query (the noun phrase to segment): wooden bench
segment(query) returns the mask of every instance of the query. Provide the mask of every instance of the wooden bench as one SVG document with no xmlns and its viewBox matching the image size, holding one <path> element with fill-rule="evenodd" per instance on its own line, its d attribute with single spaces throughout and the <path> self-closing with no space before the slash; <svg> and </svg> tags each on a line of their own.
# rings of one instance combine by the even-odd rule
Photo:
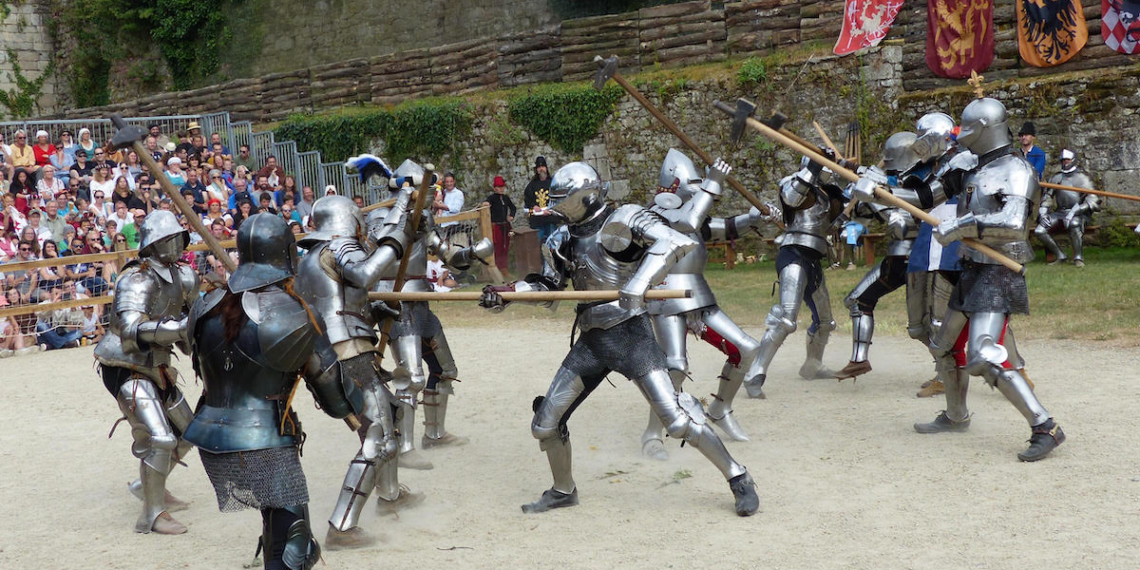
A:
<svg viewBox="0 0 1140 570">
<path fill-rule="evenodd" d="M 706 247 L 710 254 L 715 251 L 719 254 L 719 258 L 715 258 L 710 255 L 709 262 L 719 262 L 724 263 L 726 269 L 731 270 L 735 268 L 736 258 L 736 251 L 732 242 L 707 242 Z"/>
</svg>

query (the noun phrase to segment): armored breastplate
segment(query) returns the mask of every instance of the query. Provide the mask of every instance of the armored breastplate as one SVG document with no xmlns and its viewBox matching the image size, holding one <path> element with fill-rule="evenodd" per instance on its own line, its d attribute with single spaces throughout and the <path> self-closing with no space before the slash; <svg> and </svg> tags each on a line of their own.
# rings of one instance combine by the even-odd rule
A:
<svg viewBox="0 0 1140 570">
<path fill-rule="evenodd" d="M 121 336 L 124 325 L 123 317 L 128 313 L 141 314 L 143 321 L 161 320 L 165 318 L 179 319 L 183 316 L 188 295 L 194 290 L 187 291 L 187 283 L 193 283 L 194 278 L 191 268 L 179 265 L 164 266 L 152 261 L 143 261 L 129 265 L 116 283 L 115 296 L 109 320 L 108 332 L 96 347 L 93 355 L 101 364 L 126 368 L 139 372 L 162 384 L 165 380 L 158 369 L 171 362 L 172 346 L 150 345 L 136 349 L 129 343 L 125 348 Z"/>
<path fill-rule="evenodd" d="M 278 288 L 261 293 L 249 292 L 242 294 L 242 305 L 247 318 L 233 342 L 226 341 L 224 320 L 220 314 L 203 316 L 217 300 L 205 298 L 206 307 L 196 307 L 191 319 L 195 369 L 204 385 L 201 405 L 185 434 L 186 439 L 209 452 L 230 452 L 293 446 L 300 431 L 296 417 L 286 418 L 283 436 L 281 422 L 287 400 L 297 376 L 297 371 L 312 352 L 316 334 L 303 307 L 294 299 Z"/>
<path fill-rule="evenodd" d="M 826 235 L 829 230 L 830 203 L 826 194 L 819 190 L 814 190 L 814 202 L 808 207 L 795 210 L 792 221 L 787 224 L 783 238 L 782 245 L 800 245 L 813 249 L 823 254 L 827 253 Z"/>
<path fill-rule="evenodd" d="M 572 248 L 573 264 L 571 272 L 571 280 L 576 290 L 617 290 L 635 274 L 643 252 L 634 254 L 627 260 L 619 260 L 604 249 L 599 240 L 600 232 L 595 232 L 588 235 L 573 238 Z M 644 313 L 645 309 L 630 311 L 621 308 L 617 301 L 598 305 L 579 305 L 578 325 L 584 331 L 596 328 L 607 329 L 639 314 Z"/>
<path fill-rule="evenodd" d="M 368 309 L 367 291 L 344 282 L 331 270 L 326 270 L 325 265 L 336 261 L 322 261 L 321 255 L 332 255 L 328 250 L 329 242 L 324 242 L 312 248 L 300 261 L 294 285 L 295 290 L 310 306 L 313 310 L 319 312 L 325 324 L 330 343 L 334 344 L 355 338 L 362 338 L 375 342 L 377 338 L 373 321 Z"/>
<path fill-rule="evenodd" d="M 703 275 L 707 263 L 708 255 L 704 240 L 699 231 L 687 234 L 687 236 L 699 242 L 699 246 L 676 263 L 667 275 L 663 284 L 654 288 L 665 290 L 692 290 L 691 298 L 652 301 L 646 302 L 649 314 L 675 315 L 715 305 L 716 299 Z"/>
<path fill-rule="evenodd" d="M 1033 252 L 1028 242 L 1029 220 L 1035 213 L 1036 207 L 1040 200 L 1040 189 L 1035 172 L 1025 159 L 1011 155 L 1005 155 L 991 161 L 968 173 L 963 178 L 963 193 L 959 200 L 957 213 L 959 217 L 972 212 L 979 220 L 980 241 L 1020 263 L 1029 262 L 1033 257 Z M 1014 219 L 1002 211 L 1007 201 L 1019 197 L 1027 201 L 1024 210 Z M 963 244 L 961 251 L 961 256 L 977 263 L 993 264 L 997 262 Z M 999 225 L 1003 231 L 996 231 Z"/>
<path fill-rule="evenodd" d="M 1059 173 L 1052 178 L 1051 183 L 1067 186 L 1081 188 L 1094 188 L 1091 180 L 1083 171 L 1075 170 L 1067 173 Z M 1062 190 L 1053 190 L 1055 204 L 1058 210 L 1065 211 L 1070 209 L 1084 201 L 1088 195 L 1072 191 Z"/>
</svg>

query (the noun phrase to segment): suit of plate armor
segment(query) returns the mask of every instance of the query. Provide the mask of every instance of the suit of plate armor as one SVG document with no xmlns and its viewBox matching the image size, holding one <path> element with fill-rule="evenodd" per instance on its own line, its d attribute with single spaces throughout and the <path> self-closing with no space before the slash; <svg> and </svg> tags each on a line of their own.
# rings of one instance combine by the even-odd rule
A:
<svg viewBox="0 0 1140 570">
<path fill-rule="evenodd" d="M 397 443 L 394 422 L 394 399 L 386 384 L 391 375 L 381 368 L 375 346 L 378 341 L 367 295 L 387 268 L 396 263 L 405 250 L 408 239 L 403 226 L 410 193 L 410 189 L 399 195 L 397 203 L 382 226 L 368 239 L 364 234 L 366 228 L 362 212 L 348 197 L 327 196 L 315 202 L 311 216 L 315 229 L 299 242 L 309 252 L 300 260 L 295 285 L 296 291 L 324 321 L 328 340 L 337 356 L 336 369 L 348 399 L 355 404 L 351 411 L 361 423 L 362 446 L 351 463 L 332 515 L 326 545 L 329 549 L 362 546 L 373 543 L 357 526 L 362 509 L 373 489 L 378 488 L 380 500 L 393 502 L 409 494 L 401 491 L 397 476 Z"/>
<path fill-rule="evenodd" d="M 670 149 L 662 165 L 658 194 L 650 211 L 664 218 L 672 228 L 695 242 L 697 246 L 673 266 L 657 289 L 691 290 L 690 298 L 649 301 L 647 305 L 658 341 L 665 352 L 670 376 L 677 391 L 688 374 L 686 333 L 690 332 L 714 346 L 728 357 L 719 378 L 719 386 L 707 411 L 709 417 L 731 440 L 748 441 L 747 437 L 732 414 L 732 402 L 743 382 L 752 378 L 748 372 L 759 351 L 759 342 L 747 334 L 721 310 L 703 274 L 707 263 L 706 240 L 735 240 L 741 231 L 760 222 L 762 217 L 755 207 L 750 213 L 728 218 L 711 218 L 708 213 L 721 192 L 724 178 L 731 169 L 722 162 L 717 162 L 703 181 L 689 158 L 676 149 Z M 650 457 L 665 460 L 668 456 L 663 444 L 663 425 L 652 410 L 647 427 L 642 437 L 643 452 Z"/>
<path fill-rule="evenodd" d="M 399 438 L 400 467 L 430 469 L 433 465 L 424 458 L 414 456 L 415 411 L 418 393 L 423 392 L 424 420 L 425 431 L 422 444 L 425 449 L 440 445 L 462 445 L 467 439 L 452 435 L 444 428 L 449 395 L 454 394 L 453 383 L 457 381 L 458 371 L 440 321 L 431 310 L 428 302 L 403 302 L 400 308 L 400 317 L 391 330 L 389 344 L 396 364 L 393 373 L 394 394 L 400 407 L 397 422 Z M 430 209 L 425 209 L 416 232 L 410 239 L 405 280 L 402 292 L 428 292 L 434 290 L 426 274 L 429 253 L 438 256 L 445 265 L 455 271 L 466 271 L 477 260 L 494 251 L 491 239 L 484 238 L 474 246 L 460 247 L 448 243 L 437 230 Z M 417 188 L 424 174 L 423 168 L 408 159 L 396 169 L 389 185 L 396 191 L 407 183 Z M 398 270 L 395 264 L 385 270 L 373 290 L 380 292 L 392 292 Z M 369 213 L 368 220 L 371 231 L 380 231 L 390 208 L 380 208 Z M 429 375 L 425 376 L 423 366 L 425 359 L 428 363 Z M 381 311 L 380 303 L 372 303 Z"/>
<path fill-rule="evenodd" d="M 777 268 L 779 283 L 779 300 L 770 310 L 766 318 L 766 330 L 760 342 L 759 354 L 751 371 L 753 378 L 744 384 L 750 398 L 763 398 L 763 387 L 769 365 L 785 339 L 796 330 L 800 305 L 806 302 L 812 314 L 812 322 L 807 332 L 807 356 L 798 373 L 805 379 L 834 377 L 834 373 L 822 367 L 822 358 L 830 333 L 837 327 L 832 315 L 829 296 L 820 261 L 828 252 L 826 237 L 832 219 L 838 214 L 832 203 L 832 195 L 820 185 L 830 173 L 805 158 L 800 171 L 780 181 L 779 195 L 786 227 L 777 258 Z"/>
<path fill-rule="evenodd" d="M 604 205 L 605 187 L 592 167 L 584 163 L 571 163 L 556 171 L 551 184 L 552 209 L 569 221 L 547 239 L 543 271 L 506 287 L 487 286 L 481 304 L 500 309 L 505 304 L 498 293 L 505 290 L 528 291 L 560 291 L 572 282 L 576 291 L 620 289 L 620 301 L 578 304 L 576 324 L 581 333 L 564 360 L 546 395 L 535 399 L 531 432 L 547 455 L 555 483 L 537 502 L 522 506 L 525 513 L 577 505 L 577 491 L 571 468 L 571 449 L 567 421 L 572 413 L 612 370 L 632 379 L 672 437 L 683 439 L 707 457 L 728 480 L 736 500 L 736 512 L 745 517 L 759 509 L 754 485 L 746 469 L 732 458 L 715 432 L 706 423 L 706 415 L 698 399 L 673 387 L 664 353 L 655 340 L 643 295 L 666 276 L 670 268 L 697 247 L 696 241 L 673 229 L 659 216 L 637 205 L 626 205 L 614 210 Z"/>
<path fill-rule="evenodd" d="M 1029 313 L 1026 278 L 964 244 L 962 250 L 963 270 L 952 294 L 948 312 L 931 346 L 939 376 L 945 385 L 946 408 L 933 422 L 914 424 L 920 434 L 967 430 L 970 419 L 966 401 L 970 374 L 981 375 L 990 386 L 998 389 L 1023 415 L 1031 427 L 1030 447 L 1018 455 L 1023 462 L 1041 460 L 1065 439 L 1064 433 L 1037 399 L 1028 381 L 1009 359 L 1009 352 L 1001 344 L 1010 315 Z M 974 238 L 1018 262 L 1026 263 L 1034 256 L 1028 242 L 1029 224 L 1041 194 L 1035 171 L 1026 160 L 1014 154 L 1004 106 L 997 100 L 985 98 L 972 101 L 963 112 L 959 142 L 977 156 L 977 167 L 947 178 L 947 187 L 959 194 L 958 218 L 941 223 L 933 234 L 943 245 L 962 238 Z"/>
<path fill-rule="evenodd" d="M 1050 231 L 1055 229 L 1067 229 L 1073 249 L 1073 260 L 1076 265 L 1083 266 L 1083 238 L 1085 226 L 1091 221 L 1092 214 L 1101 208 L 1100 199 L 1097 195 L 1047 188 L 1042 191 L 1042 199 L 1039 211 L 1039 222 L 1035 230 L 1035 234 L 1045 247 L 1055 258 L 1054 263 L 1062 262 L 1068 259 L 1051 236 Z M 1066 148 L 1062 153 L 1062 164 L 1069 163 L 1050 179 L 1050 183 L 1067 186 L 1093 189 L 1092 179 L 1075 164 L 1075 154 Z"/>
<path fill-rule="evenodd" d="M 906 270 L 909 256 L 918 232 L 918 222 L 907 212 L 899 208 L 887 208 L 874 203 L 863 202 L 856 205 L 855 211 L 858 216 L 875 218 L 886 224 L 886 234 L 890 239 L 886 256 L 866 273 L 862 279 L 844 299 L 844 305 L 849 309 L 852 320 L 852 355 L 849 364 L 836 374 L 839 379 L 850 378 L 869 372 L 872 368 L 868 360 L 874 329 L 874 309 L 881 298 L 905 285 L 909 308 L 911 298 L 914 294 Z M 882 176 L 885 182 L 897 184 L 898 173 L 910 170 L 919 160 L 911 148 L 917 137 L 914 133 L 900 132 L 889 137 L 884 146 L 884 172 L 874 167 L 865 171 L 864 175 L 873 174 Z"/>
<path fill-rule="evenodd" d="M 180 438 L 193 415 L 176 383 L 177 373 L 170 365 L 174 345 L 185 349 L 186 314 L 198 295 L 198 277 L 190 267 L 177 262 L 189 240 L 188 234 L 170 211 L 154 211 L 143 221 L 138 260 L 127 264 L 116 282 L 108 332 L 96 347 L 94 355 L 99 364 L 105 386 L 117 399 L 121 412 L 131 427 L 133 439 L 132 453 L 140 459 L 140 478 L 130 485 L 130 491 L 143 499 L 143 509 L 134 529 L 142 533 L 182 534 L 187 530 L 165 511 L 186 506 L 166 492 L 165 485 L 168 474 L 192 446 Z"/>
<path fill-rule="evenodd" d="M 350 407 L 339 382 L 319 383 L 322 362 L 335 361 L 335 355 L 306 305 L 288 289 L 295 270 L 296 246 L 288 225 L 278 216 L 262 213 L 243 221 L 236 240 L 241 263 L 224 288 L 214 289 L 194 305 L 187 323 L 196 371 L 203 383 L 202 399 L 184 438 L 197 446 L 222 512 L 231 512 L 249 508 L 259 509 L 263 519 L 261 541 L 265 568 L 311 569 L 319 559 L 321 549 L 312 534 L 307 505 L 309 500 L 306 480 L 298 457 L 304 434 L 289 400 L 301 372 L 310 372 L 309 387 L 327 412 Z"/>
</svg>

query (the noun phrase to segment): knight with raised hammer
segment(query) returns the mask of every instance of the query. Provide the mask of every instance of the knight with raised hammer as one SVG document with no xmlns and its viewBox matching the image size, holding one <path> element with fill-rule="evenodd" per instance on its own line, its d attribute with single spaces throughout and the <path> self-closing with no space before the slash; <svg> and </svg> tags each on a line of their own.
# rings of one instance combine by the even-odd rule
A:
<svg viewBox="0 0 1140 570">
<path fill-rule="evenodd" d="M 1062 251 L 1051 235 L 1055 231 L 1064 230 L 1068 232 L 1073 251 L 1073 262 L 1076 267 L 1084 267 L 1083 254 L 1083 239 L 1085 227 L 1091 220 L 1092 214 L 1101 208 L 1100 198 L 1096 195 L 1061 189 L 1045 188 L 1043 192 L 1035 234 L 1049 252 L 1055 256 L 1051 264 L 1061 263 L 1069 259 Z M 1053 184 L 1079 188 L 1093 189 L 1092 179 L 1077 164 L 1075 153 L 1069 149 L 1063 149 L 1061 153 L 1061 170 L 1048 181 Z"/>
<path fill-rule="evenodd" d="M 552 210 L 566 221 L 545 243 L 543 271 L 506 286 L 486 286 L 480 305 L 498 311 L 507 305 L 500 293 L 507 291 L 552 291 L 565 289 L 572 280 L 575 290 L 620 290 L 619 301 L 578 304 L 575 324 L 581 333 L 572 345 L 545 396 L 534 399 L 532 433 L 546 454 L 555 483 L 537 501 L 522 506 L 523 512 L 534 513 L 578 504 L 578 494 L 571 467 L 572 459 L 568 425 L 570 415 L 612 370 L 624 375 L 638 387 L 671 436 L 684 440 L 704 454 L 725 476 L 735 499 L 735 510 L 740 517 L 754 514 L 759 506 L 754 483 L 746 469 L 734 460 L 707 421 L 706 413 L 698 399 L 673 387 L 665 354 L 656 341 L 643 299 L 646 292 L 668 274 L 668 270 L 697 247 L 696 241 L 671 228 L 661 217 L 638 205 L 626 205 L 613 209 L 604 203 L 608 187 L 589 164 L 576 162 L 563 166 L 553 176 L 550 190 Z M 722 182 L 726 168 L 717 174 Z"/>
<path fill-rule="evenodd" d="M 393 324 L 389 338 L 389 346 L 395 361 L 393 385 L 398 405 L 397 426 L 399 445 L 399 467 L 413 469 L 432 469 L 432 463 L 415 452 L 415 413 L 419 393 L 423 392 L 424 432 L 421 444 L 424 449 L 449 445 L 455 446 L 467 443 L 467 438 L 449 433 L 444 427 L 449 398 L 454 394 L 454 383 L 458 381 L 458 370 L 440 321 L 432 311 L 428 302 L 402 302 L 399 317 Z M 437 231 L 431 209 L 426 208 L 406 253 L 407 267 L 402 292 L 428 292 L 434 290 L 427 276 L 428 254 L 436 255 L 448 267 L 455 271 L 467 271 L 472 264 L 493 253 L 493 242 L 485 237 L 473 246 L 462 247 L 451 244 Z M 424 168 L 410 159 L 404 161 L 392 174 L 388 181 L 391 192 L 396 196 L 408 186 L 419 187 L 425 173 Z M 397 276 L 397 266 L 391 265 L 385 271 L 372 290 L 380 292 L 392 292 Z M 381 231 L 391 208 L 379 208 L 370 212 L 367 219 L 371 231 Z M 373 171 L 366 165 L 376 159 L 368 154 L 350 159 L 349 164 L 357 167 L 365 177 Z M 379 301 L 372 304 L 379 315 L 388 310 Z M 424 374 L 423 361 L 428 363 L 428 375 Z"/>
<path fill-rule="evenodd" d="M 1021 412 L 1031 427 L 1030 447 L 1017 455 L 1023 461 L 1041 460 L 1065 440 L 1064 432 L 1038 400 L 1026 378 L 1010 360 L 1010 353 L 1001 345 L 1011 314 L 1028 314 L 1028 295 L 1024 275 L 1008 268 L 965 244 L 961 245 L 963 271 L 951 295 L 948 311 L 930 348 L 935 358 L 938 375 L 945 387 L 946 407 L 933 421 L 913 426 L 920 433 L 963 432 L 969 428 L 970 416 L 966 403 L 970 374 L 981 375 L 991 387 L 995 387 Z M 933 235 L 943 246 L 963 238 L 974 238 L 1022 264 L 1032 259 L 1033 253 L 1028 243 L 1029 223 L 1042 192 L 1031 164 L 1014 154 L 1005 106 L 993 98 L 980 98 L 970 103 L 963 111 L 958 143 L 970 151 L 974 159 L 957 161 L 961 167 L 942 176 L 945 194 L 925 197 L 933 203 L 944 201 L 946 193 L 958 195 L 957 217 L 941 223 Z M 877 181 L 864 177 L 855 183 L 854 191 L 861 200 L 873 201 Z"/>
<path fill-rule="evenodd" d="M 186 336 L 187 313 L 198 296 L 199 279 L 193 269 L 178 261 L 189 242 L 189 235 L 170 211 L 155 210 L 142 222 L 138 259 L 127 264 L 116 282 L 108 332 L 93 351 L 105 386 L 116 399 L 133 437 L 132 453 L 140 459 L 140 478 L 129 485 L 130 491 L 143 500 L 143 509 L 134 527 L 139 533 L 182 534 L 188 530 L 170 515 L 169 511 L 184 509 L 187 505 L 166 491 L 166 480 L 173 468 L 193 446 L 181 438 L 193 414 L 176 382 L 178 372 L 172 367 L 171 358 L 175 345 L 187 353 Z"/>
<path fill-rule="evenodd" d="M 357 526 L 362 510 L 374 488 L 378 490 L 380 507 L 390 510 L 420 502 L 424 495 L 411 493 L 399 485 L 397 473 L 398 445 L 394 422 L 395 400 L 387 385 L 392 375 L 380 366 L 374 318 L 367 295 L 389 267 L 396 264 L 410 243 L 405 224 L 411 189 L 405 189 L 399 195 L 383 224 L 379 224 L 369 236 L 363 214 L 349 197 L 334 195 L 323 197 L 314 204 L 311 215 L 314 229 L 298 242 L 309 251 L 299 262 L 295 290 L 324 321 L 328 340 L 336 356 L 330 373 L 339 374 L 347 399 L 354 404 L 352 412 L 361 426 L 358 431 L 362 445 L 349 467 L 329 524 L 325 545 L 330 550 L 364 547 L 376 541 Z"/>
<path fill-rule="evenodd" d="M 720 375 L 718 388 L 707 410 L 708 417 L 730 440 L 747 441 L 747 436 L 732 414 L 733 401 L 743 382 L 752 378 L 751 368 L 759 352 L 760 344 L 740 328 L 718 305 L 715 297 L 703 274 L 708 258 L 706 240 L 722 241 L 736 239 L 744 230 L 780 216 L 778 208 L 768 205 L 774 215 L 765 218 L 754 206 L 749 213 L 729 218 L 710 217 L 709 212 L 721 193 L 723 181 L 731 168 L 719 161 L 709 169 L 707 177 L 702 177 L 688 156 L 676 149 L 669 149 L 661 168 L 658 191 L 650 211 L 664 218 L 672 228 L 696 242 L 696 247 L 673 266 L 657 289 L 691 290 L 690 298 L 648 301 L 647 305 L 658 341 L 664 351 L 673 385 L 678 392 L 689 371 L 686 341 L 688 331 L 720 350 L 727 358 Z M 648 424 L 642 438 L 643 452 L 650 457 L 663 460 L 669 457 L 663 445 L 663 426 L 655 411 L 651 411 Z"/>
</svg>

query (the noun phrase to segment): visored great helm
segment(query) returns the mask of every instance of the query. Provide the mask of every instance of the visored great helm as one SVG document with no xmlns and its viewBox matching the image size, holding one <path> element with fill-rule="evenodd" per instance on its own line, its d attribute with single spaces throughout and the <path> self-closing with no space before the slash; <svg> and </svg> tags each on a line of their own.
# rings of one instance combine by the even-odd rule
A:
<svg viewBox="0 0 1140 570">
<path fill-rule="evenodd" d="M 893 134 L 885 141 L 883 153 L 884 169 L 889 173 L 893 172 L 897 173 L 906 171 L 920 162 L 912 147 L 918 137 L 915 133 L 903 131 Z"/>
<path fill-rule="evenodd" d="M 399 190 L 407 184 L 417 188 L 422 184 L 425 169 L 417 163 L 408 158 L 402 163 L 392 172 L 392 176 L 389 179 L 389 189 L 394 192 Z M 435 184 L 438 180 L 438 176 L 433 173 L 433 177 L 430 183 Z"/>
<path fill-rule="evenodd" d="M 140 229 L 139 256 L 144 258 L 153 257 L 165 263 L 173 263 L 180 258 L 184 249 L 189 243 L 189 234 L 181 225 L 173 213 L 166 210 L 155 210 L 145 218 Z"/>
<path fill-rule="evenodd" d="M 702 177 L 690 158 L 679 150 L 671 148 L 668 152 L 662 164 L 660 173 L 658 193 L 675 193 L 683 203 L 699 190 Z"/>
<path fill-rule="evenodd" d="M 958 136 L 958 142 L 979 156 L 1012 144 L 1013 137 L 1008 126 L 1006 109 L 1000 101 L 990 98 L 982 98 L 973 101 L 964 108 L 961 121 L 961 129 Z"/>
<path fill-rule="evenodd" d="M 572 225 L 586 221 L 605 208 L 605 196 L 608 190 L 608 184 L 603 183 L 593 167 L 583 162 L 572 162 L 558 169 L 551 180 L 549 204 L 552 210 L 562 216 Z"/>
<path fill-rule="evenodd" d="M 314 203 L 310 216 L 311 222 L 315 229 L 298 242 L 303 247 L 309 248 L 321 241 L 327 241 L 338 237 L 355 238 L 359 239 L 363 236 L 366 228 L 363 214 L 358 206 L 348 196 L 330 195 L 321 198 Z"/>
<path fill-rule="evenodd" d="M 943 112 L 931 112 L 921 117 L 916 124 L 917 139 L 912 145 L 912 149 L 920 162 L 925 162 L 939 158 L 951 149 L 954 134 L 955 124 L 953 118 Z"/>
<path fill-rule="evenodd" d="M 231 292 L 237 293 L 276 283 L 295 275 L 297 256 L 296 242 L 288 224 L 281 217 L 267 213 L 260 213 L 250 217 L 241 224 L 236 239 L 237 250 L 239 255 L 239 265 L 229 278 L 228 283 Z"/>
</svg>

